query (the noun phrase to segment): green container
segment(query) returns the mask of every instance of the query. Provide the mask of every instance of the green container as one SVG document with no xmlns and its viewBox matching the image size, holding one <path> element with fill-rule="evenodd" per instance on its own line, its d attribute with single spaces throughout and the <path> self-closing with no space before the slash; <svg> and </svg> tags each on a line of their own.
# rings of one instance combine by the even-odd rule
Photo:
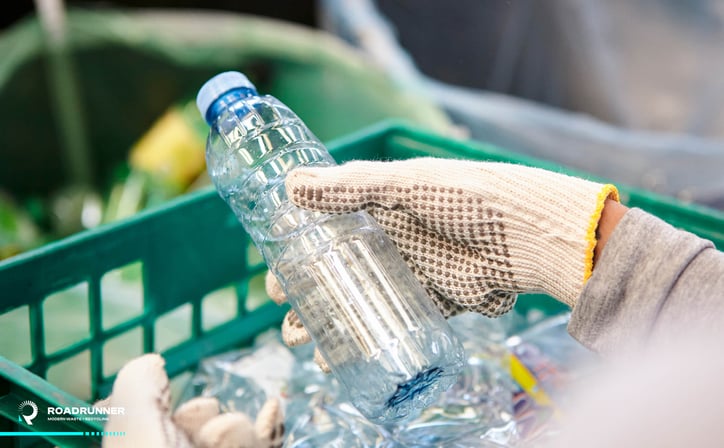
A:
<svg viewBox="0 0 724 448">
<path fill-rule="evenodd" d="M 41 410 L 49 406 L 81 406 L 87 404 L 77 396 L 90 400 L 107 395 L 115 373 L 123 362 L 143 352 L 160 351 L 166 357 L 168 374 L 173 378 L 186 378 L 202 358 L 247 344 L 261 332 L 280 323 L 286 309 L 268 301 L 263 290 L 264 265 L 231 211 L 212 189 L 178 199 L 127 220 L 88 231 L 0 263 L 0 334 L 4 345 L 0 365 L 0 431 L 81 432 L 79 436 L 44 436 L 46 440 L 61 446 L 86 446 L 99 443 L 101 437 L 84 433 L 102 431 L 101 425 L 83 422 L 52 422 L 39 415 L 30 427 L 18 421 L 18 405 L 25 400 L 33 400 Z M 545 162 L 512 154 L 492 146 L 449 139 L 402 124 L 384 123 L 338 140 L 328 146 L 338 162 L 353 159 L 403 159 L 422 156 L 515 162 L 561 171 L 560 167 Z M 649 211 L 676 225 L 713 241 L 720 248 L 724 247 L 724 214 L 646 192 L 622 187 L 623 202 Z M 522 312 L 534 306 L 550 314 L 566 309 L 548 296 L 522 297 L 515 308 Z M 67 386 L 43 380 L 67 365 L 73 380 L 82 379 L 86 389 L 69 394 Z M 137 305 L 119 309 L 117 295 Z M 32 437 L 17 438 L 16 446 L 30 446 Z M 56 316 L 71 307 L 74 313 L 62 318 Z"/>
</svg>

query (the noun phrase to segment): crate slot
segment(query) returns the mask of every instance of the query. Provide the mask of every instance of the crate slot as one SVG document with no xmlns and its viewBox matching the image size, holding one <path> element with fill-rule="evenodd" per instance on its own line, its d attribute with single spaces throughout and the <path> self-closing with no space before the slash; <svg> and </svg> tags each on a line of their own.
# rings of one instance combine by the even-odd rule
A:
<svg viewBox="0 0 724 448">
<path fill-rule="evenodd" d="M 249 266 L 257 265 L 265 263 L 259 251 L 254 245 L 253 243 L 249 242 L 246 248 L 246 252 L 247 262 Z"/>
<path fill-rule="evenodd" d="M 174 347 L 191 338 L 191 328 L 192 308 L 191 304 L 187 303 L 157 318 L 154 324 L 154 350 L 158 352 L 164 351 L 172 347 Z"/>
<path fill-rule="evenodd" d="M 86 401 L 92 399 L 92 392 L 91 388 L 93 383 L 91 379 L 90 358 L 90 352 L 86 350 L 74 356 L 50 366 L 47 373 L 47 377 L 48 381 L 68 393 Z"/>
<path fill-rule="evenodd" d="M 76 343 L 90 339 L 89 298 L 89 282 L 81 282 L 65 289 L 53 293 L 45 297 L 42 306 L 43 316 L 45 353 L 53 353 Z"/>
<path fill-rule="evenodd" d="M 142 262 L 134 262 L 106 272 L 101 279 L 101 301 L 102 325 L 104 329 L 109 329 L 139 316 L 143 313 L 144 302 L 143 267 Z"/>
<path fill-rule="evenodd" d="M 235 318 L 238 314 L 238 304 L 239 300 L 236 288 L 234 285 L 219 289 L 208 294 L 202 299 L 202 327 L 204 331 L 210 330 Z"/>
<path fill-rule="evenodd" d="M 29 307 L 26 305 L 14 309 L 4 314 L 0 314 L 0 341 L 3 341 L 3 348 L 2 355 L 18 365 L 27 366 L 32 360 L 29 312 Z"/>
<path fill-rule="evenodd" d="M 109 377 L 117 373 L 126 362 L 134 358 L 143 354 L 143 331 L 141 327 L 136 327 L 128 331 L 107 341 L 103 345 L 103 377 Z"/>
</svg>

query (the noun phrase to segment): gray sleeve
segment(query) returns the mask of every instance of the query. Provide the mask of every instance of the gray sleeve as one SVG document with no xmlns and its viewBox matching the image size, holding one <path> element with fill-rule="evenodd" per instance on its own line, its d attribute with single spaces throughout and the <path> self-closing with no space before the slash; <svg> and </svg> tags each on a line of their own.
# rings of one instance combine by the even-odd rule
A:
<svg viewBox="0 0 724 448">
<path fill-rule="evenodd" d="M 674 335 L 678 332 L 694 327 L 713 330 L 724 325 L 724 253 L 718 251 L 711 242 L 673 227 L 661 220 L 639 209 L 631 209 L 623 217 L 609 239 L 591 276 L 573 310 L 568 329 L 572 336 L 591 349 L 605 353 L 614 353 L 639 345 L 660 335 Z"/>
</svg>

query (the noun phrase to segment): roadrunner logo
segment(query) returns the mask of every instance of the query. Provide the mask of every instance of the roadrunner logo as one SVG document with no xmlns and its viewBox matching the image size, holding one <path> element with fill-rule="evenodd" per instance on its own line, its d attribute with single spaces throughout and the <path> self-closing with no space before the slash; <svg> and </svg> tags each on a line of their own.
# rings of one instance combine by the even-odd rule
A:
<svg viewBox="0 0 724 448">
<path fill-rule="evenodd" d="M 18 410 L 19 413 L 18 420 L 20 423 L 23 419 L 27 425 L 32 425 L 32 420 L 36 418 L 38 414 L 38 407 L 33 401 L 27 400 L 19 404 Z M 30 413 L 28 414 L 26 408 L 30 408 Z"/>
</svg>

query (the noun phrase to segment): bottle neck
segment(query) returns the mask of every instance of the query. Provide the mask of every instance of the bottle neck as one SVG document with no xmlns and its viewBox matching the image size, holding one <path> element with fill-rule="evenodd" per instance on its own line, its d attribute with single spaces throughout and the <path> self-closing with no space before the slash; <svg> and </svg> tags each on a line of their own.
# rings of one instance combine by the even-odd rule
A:
<svg viewBox="0 0 724 448">
<path fill-rule="evenodd" d="M 205 119 L 209 125 L 213 125 L 214 122 L 222 112 L 230 107 L 234 103 L 242 99 L 257 96 L 259 95 L 255 89 L 246 87 L 233 89 L 223 94 L 211 104 L 207 111 Z"/>
</svg>

